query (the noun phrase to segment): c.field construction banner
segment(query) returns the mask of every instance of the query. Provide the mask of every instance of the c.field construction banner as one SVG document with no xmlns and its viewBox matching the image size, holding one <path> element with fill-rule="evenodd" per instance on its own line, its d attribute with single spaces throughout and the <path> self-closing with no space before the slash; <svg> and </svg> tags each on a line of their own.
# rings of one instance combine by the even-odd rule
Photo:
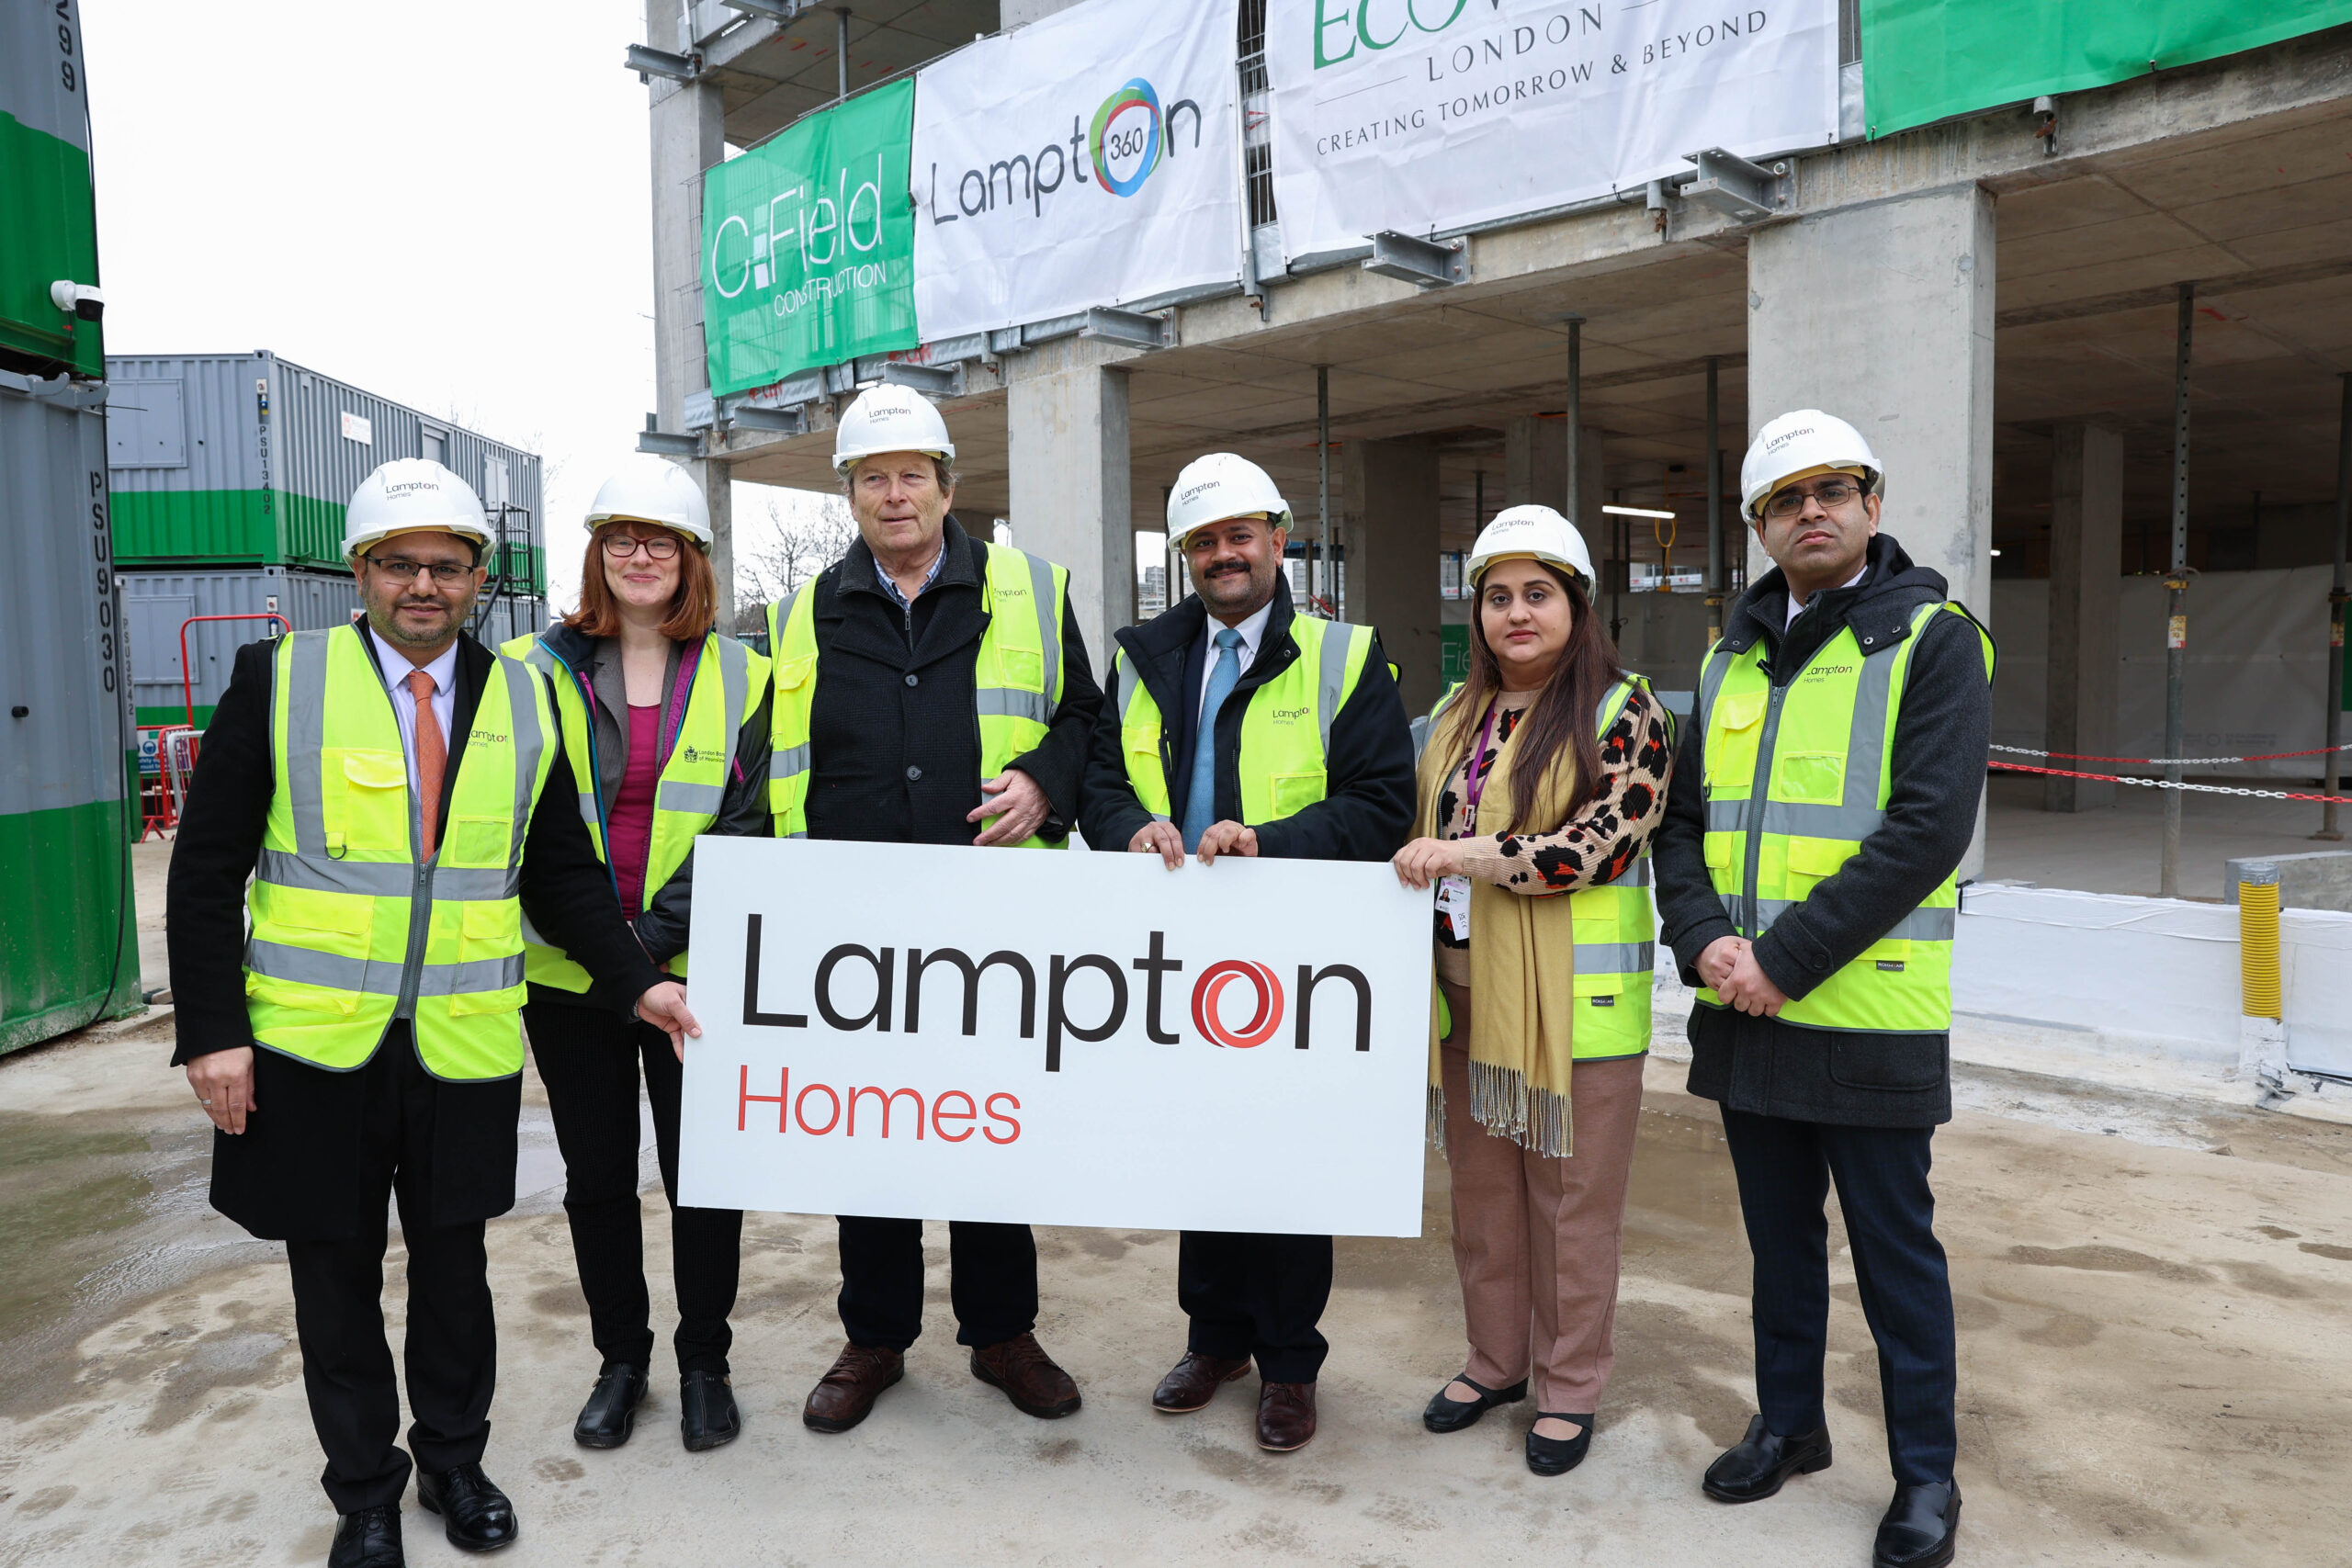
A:
<svg viewBox="0 0 2352 1568">
<path fill-rule="evenodd" d="M 696 863 L 692 1001 L 706 1032 L 686 1046 L 682 1119 L 682 1201 L 718 1208 L 1139 1228 L 1403 1235 L 1419 1234 L 1430 983 L 1430 896 L 1403 891 L 1388 865 L 1228 858 L 1169 872 L 1157 856 L 779 840 L 701 840 Z"/>
<path fill-rule="evenodd" d="M 1132 0 L 1091 0 L 1046 19 L 967 46 L 918 73 L 913 145 L 916 302 L 924 337 L 933 340 L 1035 321 L 1240 278 L 1243 246 L 1235 59 L 1236 0 L 1146 6 Z"/>
<path fill-rule="evenodd" d="M 1382 230 L 1426 235 L 1553 208 L 1689 170 L 1688 153 L 1715 146 L 1747 155 L 1834 142 L 1838 127 L 1837 0 L 1656 0 L 1635 6 L 1509 0 L 1268 0 L 1267 59 L 1272 94 L 1274 186 L 1285 251 L 1292 257 L 1355 247 Z"/>
<path fill-rule="evenodd" d="M 913 219 L 908 200 L 913 83 L 900 81 L 802 119 L 761 146 L 709 170 L 705 175 L 702 268 L 709 383 L 721 396 L 761 386 L 804 369 L 918 345 L 913 275 Z"/>
</svg>

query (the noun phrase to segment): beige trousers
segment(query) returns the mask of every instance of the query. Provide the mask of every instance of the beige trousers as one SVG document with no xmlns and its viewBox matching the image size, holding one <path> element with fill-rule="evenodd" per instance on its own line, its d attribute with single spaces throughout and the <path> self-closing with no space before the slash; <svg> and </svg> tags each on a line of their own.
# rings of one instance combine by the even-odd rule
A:
<svg viewBox="0 0 2352 1568">
<path fill-rule="evenodd" d="M 1561 1159 L 1537 1156 L 1478 1125 L 1472 1117 L 1467 1080 L 1468 996 L 1448 986 L 1454 1031 L 1442 1049 L 1448 1158 L 1452 1179 L 1453 1248 L 1462 1286 L 1470 1353 L 1464 1373 L 1487 1388 L 1503 1388 L 1530 1377 L 1537 1410 L 1587 1416 L 1596 1411 L 1613 1362 L 1613 1321 L 1619 1280 L 1624 1204 L 1641 1106 L 1644 1057 L 1577 1062 L 1571 1077 L 1574 1155 Z"/>
</svg>

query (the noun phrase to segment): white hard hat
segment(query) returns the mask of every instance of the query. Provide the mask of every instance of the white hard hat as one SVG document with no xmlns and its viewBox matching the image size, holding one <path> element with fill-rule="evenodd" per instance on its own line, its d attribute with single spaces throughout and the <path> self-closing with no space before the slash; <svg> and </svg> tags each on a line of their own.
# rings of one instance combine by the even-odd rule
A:
<svg viewBox="0 0 2352 1568">
<path fill-rule="evenodd" d="M 1170 544 L 1180 547 L 1192 532 L 1205 525 L 1253 513 L 1264 513 L 1275 527 L 1289 527 L 1292 512 L 1270 476 L 1255 463 L 1232 453 L 1212 453 L 1195 459 L 1181 471 L 1167 501 L 1167 535 Z"/>
<path fill-rule="evenodd" d="M 443 464 L 425 458 L 401 458 L 380 465 L 364 479 L 354 493 L 345 513 L 343 547 L 347 559 L 385 538 L 413 531 L 443 531 L 470 538 L 487 547 L 496 543 L 475 491 Z"/>
<path fill-rule="evenodd" d="M 1481 532 L 1467 560 L 1467 576 L 1474 587 L 1489 566 L 1503 559 L 1528 558 L 1566 569 L 1582 581 L 1589 591 L 1595 576 L 1588 547 L 1579 531 L 1562 513 L 1547 506 L 1529 504 L 1510 507 L 1501 512 Z"/>
<path fill-rule="evenodd" d="M 655 454 L 634 454 L 600 486 L 584 521 L 592 531 L 607 521 L 627 520 L 656 524 L 686 536 L 708 551 L 714 540 L 704 490 L 684 468 Z"/>
<path fill-rule="evenodd" d="M 910 387 L 886 383 L 869 389 L 858 396 L 838 422 L 833 461 L 837 472 L 846 475 L 864 457 L 894 452 L 918 451 L 952 464 L 956 452 L 941 414 L 922 393 Z"/>
<path fill-rule="evenodd" d="M 1741 473 L 1742 513 L 1753 522 L 1765 501 L 1785 484 L 1813 475 L 1834 471 L 1858 472 L 1863 477 L 1866 492 L 1883 494 L 1883 472 L 1871 446 L 1857 429 L 1845 421 L 1818 410 L 1805 409 L 1781 414 L 1764 424 L 1743 459 Z"/>
</svg>

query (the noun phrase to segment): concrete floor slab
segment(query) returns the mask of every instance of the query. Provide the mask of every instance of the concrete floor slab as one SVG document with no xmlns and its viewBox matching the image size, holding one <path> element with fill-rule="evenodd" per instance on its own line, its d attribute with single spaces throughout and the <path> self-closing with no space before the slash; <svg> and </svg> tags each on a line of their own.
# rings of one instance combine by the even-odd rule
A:
<svg viewBox="0 0 2352 1568">
<path fill-rule="evenodd" d="M 1989 788 L 1984 877 L 2102 893 L 2155 896 L 2159 885 L 2164 791 L 2120 784 L 2116 807 L 2084 813 L 2050 813 L 2040 809 L 2044 786 L 2039 775 L 1995 775 Z M 2303 852 L 2341 846 L 2312 842 L 2311 835 L 2320 828 L 2322 808 L 2318 804 L 2188 793 L 2184 797 L 2179 891 L 2186 897 L 2217 900 L 2222 897 L 2224 863 L 2233 857 Z M 2313 786 L 2286 779 L 2212 780 L 2200 773 L 2194 780 L 2272 791 L 2317 792 Z M 2352 807 L 2341 808 L 2345 827 L 2352 829 Z"/>
<path fill-rule="evenodd" d="M 1161 1418 L 1145 1402 L 1183 1337 L 1173 1299 L 1174 1237 L 1159 1232 L 1042 1231 L 1046 1343 L 1080 1380 L 1087 1408 L 1057 1424 L 1022 1417 L 966 1371 L 946 1315 L 944 1234 L 925 1249 L 933 1300 L 906 1381 L 856 1432 L 825 1438 L 799 1427 L 797 1403 L 836 1348 L 832 1223 L 819 1216 L 750 1217 L 734 1371 L 747 1430 L 733 1447 L 697 1457 L 676 1446 L 674 1383 L 665 1370 L 633 1444 L 609 1454 L 575 1449 L 568 1424 L 595 1370 L 564 1223 L 544 1190 L 491 1229 L 503 1345 L 489 1470 L 515 1496 L 525 1529 L 509 1562 L 1099 1563 L 1145 1561 L 1862 1563 L 1887 1491 L 1874 1366 L 1846 1253 L 1836 1255 L 1829 1385 L 1839 1463 L 1764 1505 L 1731 1510 L 1699 1495 L 1695 1478 L 1751 1408 L 1745 1241 L 1715 1114 L 1679 1091 L 1680 1067 L 1654 1058 L 1629 1213 L 1617 1368 L 1591 1460 L 1566 1478 L 1538 1480 L 1519 1461 L 1524 1407 L 1444 1439 L 1422 1432 L 1416 1413 L 1461 1357 L 1459 1304 L 1445 1241 L 1445 1166 L 1431 1161 L 1422 1238 L 1341 1241 L 1318 1440 L 1298 1455 L 1265 1456 L 1250 1443 L 1247 1382 L 1198 1416 Z M 2352 1129 L 1964 1068 L 1960 1118 L 1938 1137 L 1939 1192 L 1961 1314 L 1964 1560 L 1967 1563 L 2352 1562 Z M 323 1558 L 332 1529 L 302 1397 L 283 1262 L 203 1206 L 208 1138 L 153 1028 L 57 1044 L 0 1062 L 0 1562 L 300 1563 Z M 669 1322 L 665 1226 L 648 1224 L 657 1324 Z M 405 1513 L 414 1562 L 445 1560 L 429 1515 Z M 387 1314 L 401 1325 L 396 1244 Z"/>
</svg>

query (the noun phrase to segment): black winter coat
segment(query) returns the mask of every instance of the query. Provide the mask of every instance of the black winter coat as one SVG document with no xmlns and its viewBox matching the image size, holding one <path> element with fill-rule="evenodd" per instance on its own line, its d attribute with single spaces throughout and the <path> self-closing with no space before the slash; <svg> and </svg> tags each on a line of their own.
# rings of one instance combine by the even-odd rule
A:
<svg viewBox="0 0 2352 1568">
<path fill-rule="evenodd" d="M 540 638 L 594 697 L 590 707 L 596 768 L 595 788 L 608 820 L 622 784 L 628 756 L 628 738 L 624 727 L 628 703 L 618 639 L 593 637 L 559 624 Z M 772 683 L 755 696 L 752 715 L 739 728 L 735 773 L 725 782 L 718 816 L 706 831 L 715 836 L 769 837 L 774 825 L 768 797 Z M 688 947 L 695 864 L 691 850 L 685 861 L 663 886 L 650 894 L 632 930 L 655 964 L 666 963 Z M 531 987 L 532 1000 L 607 1007 L 611 1001 L 594 990 L 583 995 L 537 984 Z M 662 683 L 665 694 L 673 688 L 685 645 L 672 644 Z M 588 773 L 588 761 L 580 759 L 574 772 Z M 656 761 L 657 769 L 670 760 L 666 750 Z M 716 671 L 696 679 L 718 679 Z"/>
<path fill-rule="evenodd" d="M 978 648 L 990 618 L 981 603 L 988 549 L 950 518 L 944 524 L 945 556 L 935 580 L 903 611 L 880 584 L 874 558 L 862 538 L 811 584 L 818 668 L 810 720 L 811 781 L 806 815 L 811 839 L 969 846 L 987 824 L 965 819 L 982 801 L 981 750 L 975 697 Z M 1051 811 L 1041 831 L 1046 838 L 1063 838 L 1076 822 L 1086 756 L 1102 698 L 1075 616 L 1066 604 L 1060 633 L 1064 690 L 1045 739 L 1007 765 L 1029 775 L 1047 796 Z"/>
<path fill-rule="evenodd" d="M 1757 963 L 1791 999 L 1802 998 L 1891 929 L 1955 869 L 1970 845 L 1984 785 L 1991 713 L 1990 687 L 1976 626 L 1949 614 L 1928 620 L 1899 697 L 1885 818 L 1856 855 L 1755 942 Z M 1697 1004 L 1688 1027 L 1693 1053 L 1689 1091 L 1743 1111 L 1829 1123 L 1900 1127 L 1937 1125 L 1951 1116 L 1948 1033 L 1826 1031 Z M 1947 599 L 1946 579 L 1912 562 L 1894 539 L 1882 534 L 1870 542 L 1865 577 L 1858 585 L 1816 593 L 1782 636 L 1788 604 L 1785 577 L 1776 569 L 1754 583 L 1727 614 L 1722 646 L 1737 652 L 1763 638 L 1765 673 L 1784 687 L 1842 626 L 1854 627 L 1858 637 L 1904 638 L 1917 607 Z M 1710 942 L 1736 930 L 1709 878 L 1703 857 L 1702 737 L 1696 723 L 1684 727 L 1665 817 L 1652 844 L 1662 937 L 1673 949 L 1685 984 L 1698 985 L 1697 959 Z"/>
<path fill-rule="evenodd" d="M 259 856 L 275 783 L 271 727 L 275 639 L 240 649 L 230 683 L 203 738 L 200 758 L 173 852 L 167 888 L 168 945 L 176 1015 L 175 1066 L 212 1051 L 254 1044 L 243 991 L 244 889 Z M 216 1209 L 264 1239 L 347 1239 L 363 1233 L 362 1191 L 356 1170 L 364 1074 L 331 1072 L 267 1049 L 255 1050 L 254 1111 L 242 1135 L 215 1131 L 211 1201 Z M 535 927 L 571 952 L 614 995 L 634 999 L 663 978 L 629 933 L 608 876 L 572 804 L 578 791 L 569 760 L 559 750 L 526 837 L 521 873 L 522 906 Z M 514 1204 L 521 1078 L 434 1085 L 433 1219 L 437 1225 L 467 1223 L 504 1213 Z M 442 806 L 444 818 L 493 655 L 469 636 L 460 639 Z"/>
<path fill-rule="evenodd" d="M 1290 628 L 1295 615 L 1285 581 L 1277 577 L 1275 598 L 1257 655 L 1219 712 L 1215 732 L 1215 820 L 1238 820 L 1256 830 L 1261 857 L 1374 861 L 1389 858 L 1409 837 L 1416 800 L 1414 752 L 1402 699 L 1376 639 L 1357 686 L 1334 719 L 1327 761 L 1327 797 L 1289 817 L 1264 822 L 1249 821 L 1242 811 L 1238 765 L 1241 728 L 1250 696 L 1302 656 Z M 1171 820 L 1182 821 L 1198 738 L 1199 683 L 1205 660 L 1207 614 L 1198 596 L 1189 596 L 1150 623 L 1116 633 L 1123 657 L 1131 662 L 1163 715 L 1162 761 L 1169 786 Z M 1152 816 L 1140 803 L 1127 774 L 1114 692 L 1104 700 L 1088 773 L 1082 830 L 1091 848 L 1122 852 Z"/>
</svg>

